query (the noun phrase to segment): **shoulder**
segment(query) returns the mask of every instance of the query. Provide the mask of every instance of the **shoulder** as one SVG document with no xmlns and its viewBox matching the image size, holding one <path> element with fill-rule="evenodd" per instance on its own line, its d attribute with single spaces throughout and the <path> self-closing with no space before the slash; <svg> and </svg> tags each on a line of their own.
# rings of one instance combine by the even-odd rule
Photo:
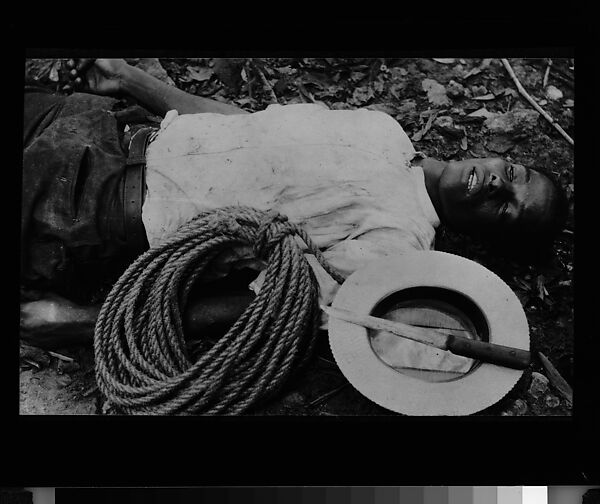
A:
<svg viewBox="0 0 600 504">
<path fill-rule="evenodd" d="M 263 114 L 272 116 L 283 117 L 287 120 L 291 120 L 304 118 L 307 120 L 317 120 L 325 123 L 338 124 L 344 124 L 348 126 L 354 125 L 363 130 L 367 129 L 373 131 L 378 131 L 381 135 L 384 131 L 388 134 L 403 134 L 404 132 L 400 124 L 390 115 L 383 111 L 364 108 L 354 109 L 330 109 L 326 105 L 319 103 L 302 103 L 298 104 L 281 105 L 275 104 L 270 105 L 263 111 L 252 114 L 257 115 Z"/>
<path fill-rule="evenodd" d="M 380 110 L 368 108 L 363 108 L 355 110 L 363 115 L 364 117 L 368 117 L 372 121 L 382 125 L 390 129 L 394 129 L 403 130 L 399 122 L 387 112 Z"/>
<path fill-rule="evenodd" d="M 267 108 L 262 111 L 256 112 L 254 114 L 268 113 L 277 114 L 317 115 L 345 117 L 361 117 L 399 127 L 399 123 L 391 116 L 387 113 L 383 111 L 366 108 L 350 109 L 332 109 L 320 102 L 318 103 L 303 103 L 280 105 L 282 104 L 270 104 Z"/>
</svg>

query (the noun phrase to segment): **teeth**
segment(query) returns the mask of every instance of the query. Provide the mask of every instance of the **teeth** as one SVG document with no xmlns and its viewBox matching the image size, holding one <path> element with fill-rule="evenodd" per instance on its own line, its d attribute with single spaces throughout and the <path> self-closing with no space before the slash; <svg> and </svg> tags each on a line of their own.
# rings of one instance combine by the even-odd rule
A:
<svg viewBox="0 0 600 504">
<path fill-rule="evenodd" d="M 470 176 L 468 182 L 468 189 L 471 190 L 473 186 L 477 183 L 477 176 L 475 172 L 476 171 L 473 171 Z"/>
</svg>

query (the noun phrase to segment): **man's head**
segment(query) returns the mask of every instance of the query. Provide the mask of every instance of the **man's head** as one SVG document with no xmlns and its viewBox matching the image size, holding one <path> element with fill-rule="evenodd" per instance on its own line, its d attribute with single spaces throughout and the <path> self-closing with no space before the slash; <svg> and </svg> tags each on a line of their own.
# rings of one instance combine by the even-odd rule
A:
<svg viewBox="0 0 600 504">
<path fill-rule="evenodd" d="M 481 235 L 491 238 L 508 238 L 513 237 L 546 239 L 552 236 L 564 226 L 567 212 L 566 198 L 558 185 L 542 173 L 498 158 L 485 158 L 449 162 L 439 176 L 437 184 L 437 201 L 441 219 L 452 227 L 463 232 Z"/>
</svg>

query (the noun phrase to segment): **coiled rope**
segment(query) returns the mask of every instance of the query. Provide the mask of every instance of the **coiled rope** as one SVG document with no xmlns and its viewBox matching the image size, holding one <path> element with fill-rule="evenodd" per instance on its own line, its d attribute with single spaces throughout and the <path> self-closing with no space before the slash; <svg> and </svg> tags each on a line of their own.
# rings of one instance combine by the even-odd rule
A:
<svg viewBox="0 0 600 504">
<path fill-rule="evenodd" d="M 319 318 L 317 282 L 296 238 L 300 238 L 329 274 L 340 283 L 344 280 L 325 260 L 306 232 L 279 213 L 261 211 L 247 207 L 226 207 L 215 211 L 204 212 L 184 225 L 163 244 L 144 253 L 125 272 L 111 290 L 102 307 L 95 328 L 94 346 L 97 382 L 108 403 L 118 411 L 128 414 L 239 414 L 279 390 L 291 373 L 305 363 L 314 348 Z M 265 281 L 259 293 L 227 333 L 193 362 L 187 349 L 182 327 L 181 314 L 192 286 L 215 257 L 225 249 L 240 244 L 253 245 L 256 256 L 267 261 Z"/>
</svg>

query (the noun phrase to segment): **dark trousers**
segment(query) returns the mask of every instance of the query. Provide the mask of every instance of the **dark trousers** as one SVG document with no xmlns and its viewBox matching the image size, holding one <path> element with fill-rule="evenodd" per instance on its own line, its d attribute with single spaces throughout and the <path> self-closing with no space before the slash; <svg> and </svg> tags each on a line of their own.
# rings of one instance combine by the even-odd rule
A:
<svg viewBox="0 0 600 504">
<path fill-rule="evenodd" d="M 117 99 L 78 92 L 68 96 L 51 93 L 39 85 L 27 83 L 24 94 L 21 229 L 21 284 L 25 289 L 51 290 L 76 300 L 87 300 L 102 284 L 113 282 L 122 272 L 132 259 L 127 251 L 123 220 L 123 175 L 128 154 L 122 143 L 127 116 Z"/>
</svg>

